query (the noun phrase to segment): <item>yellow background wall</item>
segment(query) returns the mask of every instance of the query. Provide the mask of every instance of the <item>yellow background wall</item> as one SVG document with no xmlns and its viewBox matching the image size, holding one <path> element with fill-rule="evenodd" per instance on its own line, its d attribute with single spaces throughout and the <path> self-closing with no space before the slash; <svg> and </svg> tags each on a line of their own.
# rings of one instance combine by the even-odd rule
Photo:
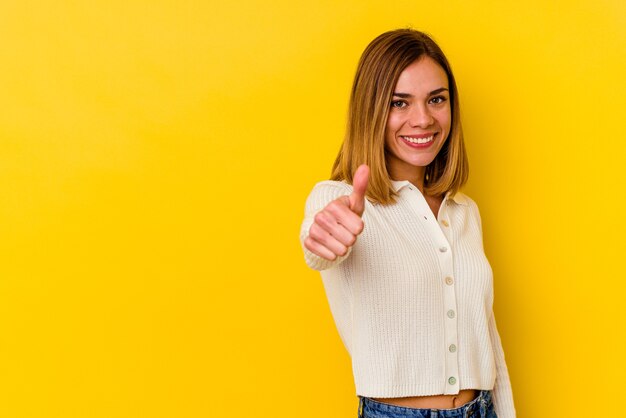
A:
<svg viewBox="0 0 626 418">
<path fill-rule="evenodd" d="M 341 140 L 349 90 L 358 58 L 368 42 L 383 31 L 408 25 L 432 33 L 448 55 L 458 80 L 472 176 L 466 190 L 481 206 L 487 255 L 495 272 L 495 309 L 520 417 L 614 415 L 623 409 L 624 349 L 624 209 L 626 6 L 618 0 L 547 1 L 418 1 L 270 2 L 120 1 L 62 2 L 41 0 L 0 3 L 0 417 L 355 417 L 357 406 L 349 359 L 335 330 L 318 273 L 306 268 L 297 238 L 306 196 L 315 182 L 327 178 Z"/>
</svg>

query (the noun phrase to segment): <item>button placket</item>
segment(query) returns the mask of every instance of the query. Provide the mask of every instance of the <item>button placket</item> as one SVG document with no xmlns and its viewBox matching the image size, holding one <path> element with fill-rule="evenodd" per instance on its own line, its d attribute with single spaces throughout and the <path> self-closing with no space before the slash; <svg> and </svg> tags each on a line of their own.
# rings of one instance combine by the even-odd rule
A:
<svg viewBox="0 0 626 418">
<path fill-rule="evenodd" d="M 426 200 L 414 186 L 408 185 L 411 192 L 416 198 L 416 206 L 412 205 L 418 217 L 423 223 L 431 238 L 438 256 L 443 290 L 443 304 L 444 336 L 445 346 L 441 348 L 445 349 L 445 385 L 444 394 L 458 394 L 460 385 L 458 379 L 458 329 L 456 296 L 453 276 L 453 253 L 451 244 L 449 240 L 450 230 L 446 225 L 442 228 L 438 219 L 434 217 Z M 445 199 L 439 210 L 439 217 L 447 223 L 447 207 L 450 201 Z"/>
<path fill-rule="evenodd" d="M 452 248 L 448 239 L 450 235 L 448 227 L 443 229 L 437 224 L 439 231 L 445 236 L 448 243 L 445 250 L 439 252 L 442 270 L 442 282 L 444 298 L 444 316 L 445 360 L 445 375 L 446 381 L 444 394 L 457 394 L 460 389 L 460 384 L 458 380 L 458 370 L 459 372 L 457 347 L 458 341 L 458 321 L 456 297 L 456 290 L 454 285 L 453 264 L 453 255 Z M 442 205 L 440 212 L 441 222 L 445 227 L 448 222 L 444 219 L 447 215 L 447 205 Z"/>
<path fill-rule="evenodd" d="M 459 392 L 458 369 L 459 371 L 457 346 L 458 342 L 458 321 L 456 297 L 453 274 L 453 254 L 450 248 L 446 247 L 446 251 L 439 251 L 440 264 L 441 268 L 441 283 L 443 288 L 444 310 L 444 331 L 445 351 L 445 373 L 446 382 L 444 394 L 456 394 Z"/>
<path fill-rule="evenodd" d="M 437 221 L 438 225 L 448 241 L 451 242 L 451 235 L 449 217 L 449 207 L 453 201 L 446 195 L 443 201 L 439 210 Z"/>
</svg>

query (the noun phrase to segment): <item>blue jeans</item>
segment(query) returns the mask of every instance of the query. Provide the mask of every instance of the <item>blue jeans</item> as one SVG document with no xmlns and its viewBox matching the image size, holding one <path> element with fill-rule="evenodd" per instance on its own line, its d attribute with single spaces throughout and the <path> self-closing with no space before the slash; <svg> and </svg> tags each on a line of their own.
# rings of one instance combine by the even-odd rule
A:
<svg viewBox="0 0 626 418">
<path fill-rule="evenodd" d="M 379 402 L 367 397 L 359 397 L 359 409 L 358 418 L 497 418 L 492 399 L 492 392 L 489 390 L 480 390 L 478 396 L 473 400 L 457 408 L 451 409 L 419 409 L 397 406 Z"/>
</svg>

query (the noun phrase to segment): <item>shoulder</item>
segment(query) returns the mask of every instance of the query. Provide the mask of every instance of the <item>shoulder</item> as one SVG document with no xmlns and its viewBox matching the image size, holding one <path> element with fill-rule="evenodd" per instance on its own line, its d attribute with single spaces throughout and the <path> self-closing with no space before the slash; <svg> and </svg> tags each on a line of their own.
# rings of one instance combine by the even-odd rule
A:
<svg viewBox="0 0 626 418">
<path fill-rule="evenodd" d="M 313 186 L 313 191 L 330 191 L 334 190 L 341 191 L 347 191 L 352 192 L 353 186 L 343 181 L 325 180 L 317 183 Z"/>
<path fill-rule="evenodd" d="M 350 194 L 353 190 L 353 186 L 343 181 L 324 180 L 319 182 L 314 185 L 309 195 L 309 199 L 321 199 L 325 200 L 328 199 L 332 200 L 346 194 Z"/>
<path fill-rule="evenodd" d="M 476 202 L 468 195 L 462 191 L 458 191 L 452 198 L 456 203 L 466 206 L 470 208 L 476 208 L 477 206 Z"/>
<path fill-rule="evenodd" d="M 460 205 L 467 214 L 470 220 L 471 219 L 482 229 L 482 221 L 480 211 L 478 205 L 475 200 L 466 194 L 459 191 L 455 196 L 455 201 L 456 201 L 462 204 Z"/>
<path fill-rule="evenodd" d="M 476 201 L 469 196 L 465 192 L 458 191 L 452 199 L 456 203 L 460 205 L 460 207 L 467 211 L 476 217 L 480 217 L 480 212 Z"/>
<path fill-rule="evenodd" d="M 306 203 L 306 208 L 308 213 L 316 212 L 324 207 L 332 201 L 342 196 L 352 194 L 353 186 L 343 181 L 324 180 L 316 183 L 309 194 Z"/>
</svg>

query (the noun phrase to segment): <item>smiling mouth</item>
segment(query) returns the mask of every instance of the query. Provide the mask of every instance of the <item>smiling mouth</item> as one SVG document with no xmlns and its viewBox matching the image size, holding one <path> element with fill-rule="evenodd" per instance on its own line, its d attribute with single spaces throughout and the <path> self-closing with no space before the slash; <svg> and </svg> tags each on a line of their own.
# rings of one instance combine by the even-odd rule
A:
<svg viewBox="0 0 626 418">
<path fill-rule="evenodd" d="M 431 136 L 423 138 L 417 138 L 409 136 L 401 136 L 401 138 L 408 142 L 415 144 L 425 144 L 433 141 L 436 134 L 431 135 Z"/>
</svg>

